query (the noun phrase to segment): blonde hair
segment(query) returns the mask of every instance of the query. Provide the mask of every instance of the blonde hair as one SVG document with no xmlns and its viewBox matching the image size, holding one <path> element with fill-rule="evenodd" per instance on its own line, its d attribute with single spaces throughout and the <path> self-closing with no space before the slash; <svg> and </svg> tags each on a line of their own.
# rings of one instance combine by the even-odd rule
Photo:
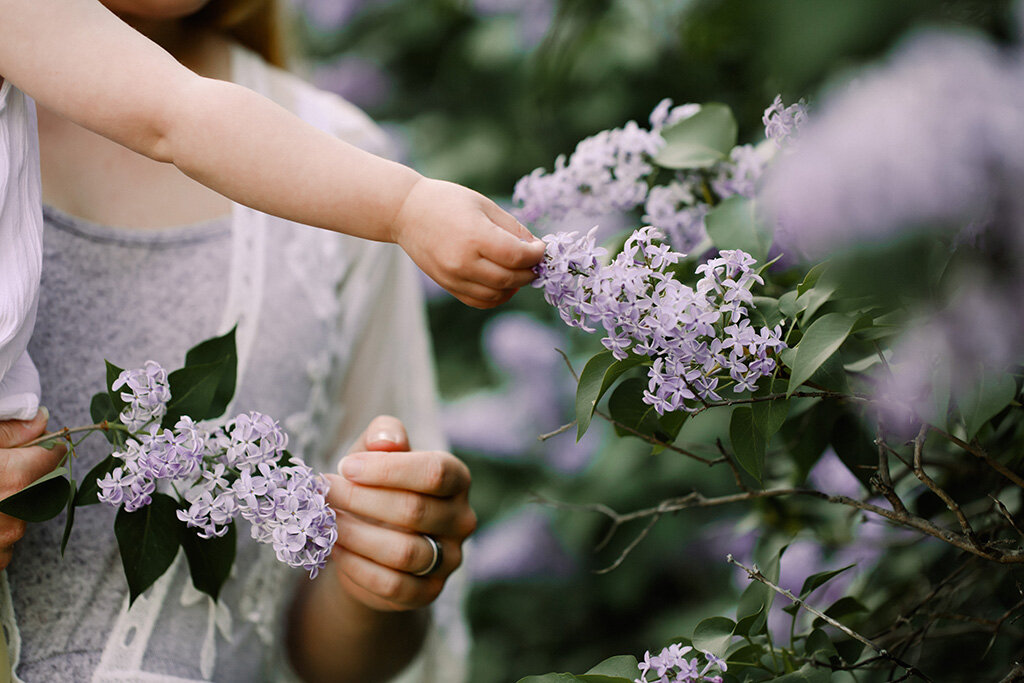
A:
<svg viewBox="0 0 1024 683">
<path fill-rule="evenodd" d="M 224 33 L 258 54 L 270 64 L 283 68 L 288 68 L 290 49 L 283 5 L 279 0 L 212 0 L 195 14 L 189 17 L 188 21 L 202 27 L 214 29 Z"/>
</svg>

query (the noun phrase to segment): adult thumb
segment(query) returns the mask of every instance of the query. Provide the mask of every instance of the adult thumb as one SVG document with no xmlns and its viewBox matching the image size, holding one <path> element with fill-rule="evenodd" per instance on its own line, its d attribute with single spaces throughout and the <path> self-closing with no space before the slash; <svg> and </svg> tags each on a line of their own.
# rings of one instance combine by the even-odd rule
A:
<svg viewBox="0 0 1024 683">
<path fill-rule="evenodd" d="M 0 448 L 15 448 L 31 441 L 40 436 L 45 432 L 49 416 L 48 410 L 44 407 L 40 407 L 35 416 L 29 420 L 10 420 L 0 421 Z"/>
<path fill-rule="evenodd" d="M 387 415 L 381 415 L 372 419 L 362 434 L 350 450 L 350 452 L 363 451 L 383 451 L 387 452 L 406 451 L 410 449 L 407 433 L 402 422 L 398 418 Z"/>
</svg>

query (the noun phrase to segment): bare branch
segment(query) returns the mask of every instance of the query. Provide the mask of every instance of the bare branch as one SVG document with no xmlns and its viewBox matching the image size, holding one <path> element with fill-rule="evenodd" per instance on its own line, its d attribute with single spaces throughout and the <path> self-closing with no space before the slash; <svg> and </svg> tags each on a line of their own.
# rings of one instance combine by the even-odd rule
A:
<svg viewBox="0 0 1024 683">
<path fill-rule="evenodd" d="M 599 410 L 595 410 L 595 414 L 612 424 L 612 425 L 637 437 L 653 445 L 660 446 L 666 449 L 686 456 L 709 466 L 721 463 L 723 459 L 711 459 L 705 458 L 690 451 L 674 444 L 662 441 L 651 435 L 645 434 L 614 419 L 610 415 Z"/>
<path fill-rule="evenodd" d="M 742 479 L 742 475 L 733 459 L 726 451 L 720 437 L 716 441 L 717 446 L 723 458 L 729 466 L 732 472 L 737 485 L 740 489 L 746 492 L 750 492 L 751 490 Z"/>
<path fill-rule="evenodd" d="M 555 430 L 544 434 L 542 434 L 537 437 L 538 441 L 544 442 L 545 441 L 568 431 L 578 423 L 574 420 L 561 426 Z"/>
<path fill-rule="evenodd" d="M 779 586 L 763 575 L 757 567 L 749 568 L 737 561 L 730 554 L 726 556 L 728 562 L 744 570 L 750 579 L 759 581 L 775 592 L 785 597 L 795 604 L 838 629 L 847 635 L 870 648 L 880 656 L 885 658 L 901 667 L 911 675 L 915 675 L 926 681 L 932 681 L 929 677 L 912 665 L 908 664 L 864 636 L 854 631 L 840 622 L 811 606 L 785 589 Z"/>
<path fill-rule="evenodd" d="M 987 452 L 978 445 L 968 443 L 934 425 L 927 425 L 931 430 L 941 435 L 953 443 L 969 453 L 982 460 L 993 469 L 1018 486 L 1024 489 L 1024 478 L 992 458 Z"/>
<path fill-rule="evenodd" d="M 928 425 L 922 425 L 913 442 L 913 451 L 914 463 L 913 470 L 918 479 L 924 483 L 934 494 L 942 500 L 957 519 L 965 536 L 969 539 L 974 546 L 980 549 L 981 544 L 968 520 L 957 502 L 928 475 L 923 468 L 923 448 L 929 429 Z"/>
</svg>

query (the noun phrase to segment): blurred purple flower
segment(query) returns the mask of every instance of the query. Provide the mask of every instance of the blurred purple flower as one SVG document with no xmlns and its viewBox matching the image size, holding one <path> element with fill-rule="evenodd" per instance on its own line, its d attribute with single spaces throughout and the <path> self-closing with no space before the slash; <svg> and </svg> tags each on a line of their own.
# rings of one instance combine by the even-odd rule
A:
<svg viewBox="0 0 1024 683">
<path fill-rule="evenodd" d="M 558 577 L 569 576 L 575 572 L 577 563 L 554 533 L 548 518 L 543 512 L 531 506 L 515 513 L 482 529 L 475 537 L 472 551 L 468 556 L 468 570 L 472 581 L 495 581 L 535 576 Z"/>
<path fill-rule="evenodd" d="M 335 61 L 317 66 L 313 74 L 313 81 L 319 87 L 337 94 L 361 108 L 371 108 L 383 104 L 391 94 L 393 84 L 387 73 L 378 65 L 370 60 L 354 56 L 342 56 Z"/>
<path fill-rule="evenodd" d="M 808 474 L 808 480 L 814 488 L 832 495 L 842 495 L 857 499 L 863 493 L 860 481 L 854 476 L 831 448 L 828 448 Z"/>
<path fill-rule="evenodd" d="M 1000 192 L 1015 192 L 1024 177 L 1024 74 L 1019 53 L 1008 55 L 983 40 L 969 36 L 932 33 L 917 36 L 896 53 L 887 64 L 869 70 L 824 101 L 801 135 L 801 141 L 773 167 L 764 194 L 780 223 L 780 235 L 814 258 L 832 247 L 860 239 L 889 236 L 905 228 L 932 224 L 944 227 L 950 223 L 988 217 Z"/>
</svg>

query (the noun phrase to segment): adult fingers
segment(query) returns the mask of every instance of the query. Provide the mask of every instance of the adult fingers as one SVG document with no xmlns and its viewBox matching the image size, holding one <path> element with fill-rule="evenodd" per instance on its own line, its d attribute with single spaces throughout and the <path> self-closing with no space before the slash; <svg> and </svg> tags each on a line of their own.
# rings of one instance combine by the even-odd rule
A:
<svg viewBox="0 0 1024 683">
<path fill-rule="evenodd" d="M 410 491 L 370 487 L 352 483 L 342 477 L 327 474 L 330 486 L 326 501 L 338 511 L 349 512 L 375 522 L 398 527 L 405 530 L 460 539 L 467 537 L 476 528 L 477 518 L 468 504 L 466 495 L 445 499 Z"/>
<path fill-rule="evenodd" d="M 367 486 L 412 491 L 442 498 L 456 495 L 467 490 L 471 483 L 471 475 L 468 467 L 452 454 L 441 452 L 411 452 L 391 453 L 364 452 L 348 454 L 339 464 L 339 471 L 348 481 Z"/>
<path fill-rule="evenodd" d="M 366 428 L 351 447 L 348 452 L 363 451 L 409 451 L 409 441 L 404 425 L 398 418 L 388 415 L 379 415 L 371 420 Z"/>
<path fill-rule="evenodd" d="M 381 565 L 354 552 L 340 549 L 336 546 L 332 558 L 332 562 L 342 584 L 365 603 L 380 609 L 405 610 L 418 608 L 426 605 L 435 600 L 443 588 L 445 576 L 437 574 L 426 577 L 419 577 Z"/>
<path fill-rule="evenodd" d="M 420 534 L 406 532 L 374 524 L 349 514 L 340 513 L 337 520 L 338 532 L 337 545 L 379 564 L 411 575 L 424 570 L 431 565 L 434 555 L 432 545 Z M 445 576 L 453 571 L 462 563 L 461 543 L 438 536 L 437 540 L 442 550 L 442 560 L 435 572 Z"/>
<path fill-rule="evenodd" d="M 62 443 L 58 443 L 53 448 L 48 450 L 38 446 L 28 448 L 2 449 L 0 456 L 0 498 L 6 497 L 21 490 L 39 478 L 53 470 L 61 461 L 66 453 L 66 446 Z"/>
<path fill-rule="evenodd" d="M 35 416 L 29 420 L 10 420 L 0 421 L 0 448 L 13 448 L 29 442 L 42 435 L 45 431 L 49 415 L 48 410 L 44 407 L 40 407 Z"/>
</svg>

